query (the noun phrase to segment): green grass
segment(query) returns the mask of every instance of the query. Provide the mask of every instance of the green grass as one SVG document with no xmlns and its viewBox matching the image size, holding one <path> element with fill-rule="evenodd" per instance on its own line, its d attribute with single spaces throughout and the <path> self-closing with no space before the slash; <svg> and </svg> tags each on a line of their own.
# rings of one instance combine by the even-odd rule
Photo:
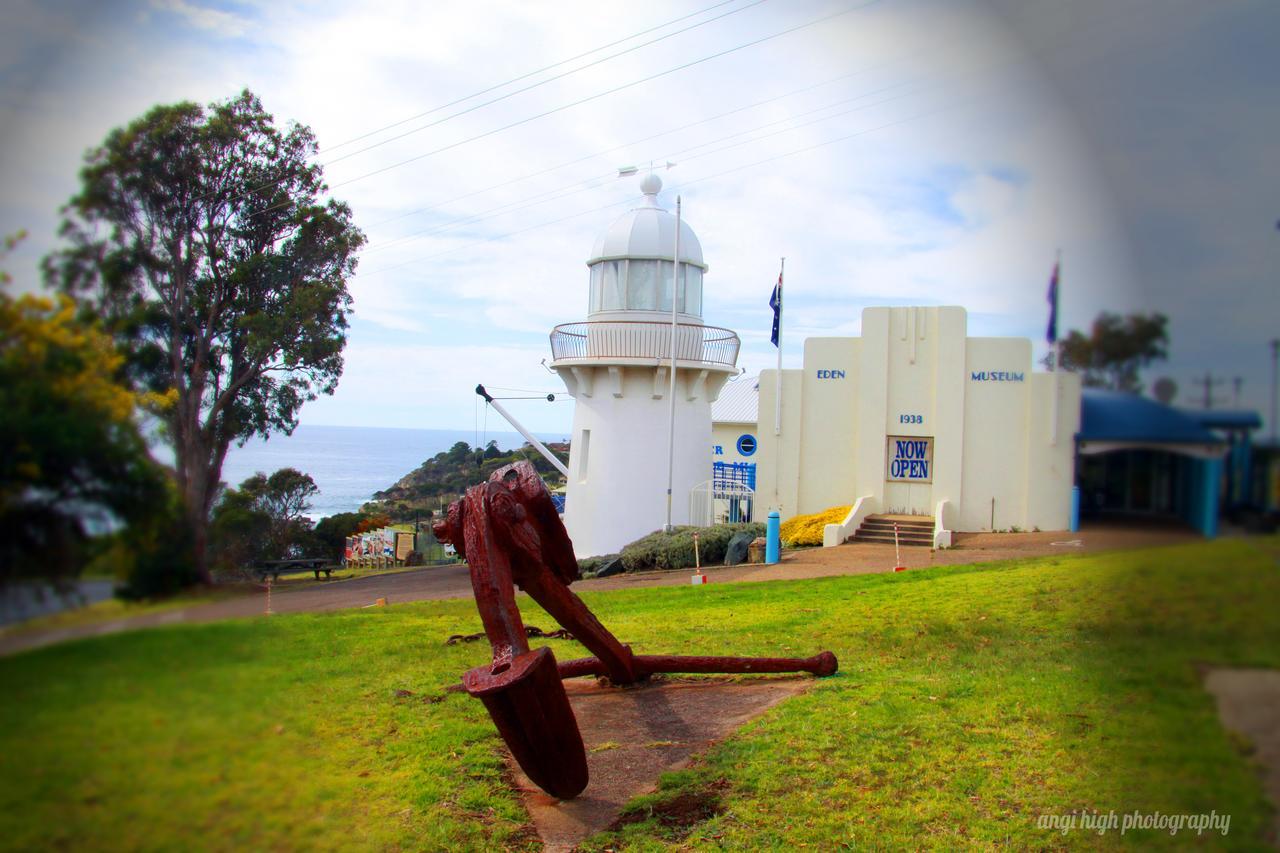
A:
<svg viewBox="0 0 1280 853">
<path fill-rule="evenodd" d="M 1196 670 L 1201 663 L 1280 667 L 1280 578 L 1273 539 L 1264 548 L 1228 541 L 1169 549 L 919 570 L 893 575 L 598 592 L 584 596 L 605 622 L 639 652 L 804 654 L 831 647 L 842 671 L 764 715 L 634 805 L 632 823 L 590 841 L 590 848 L 663 848 L 1014 847 L 1188 846 L 1197 840 L 1184 833 L 1064 834 L 1035 828 L 1037 815 L 1080 810 L 1231 814 L 1230 833 L 1199 844 L 1258 849 L 1269 814 L 1254 766 L 1220 725 Z M 490 849 L 538 847 L 503 776 L 499 742 L 479 702 L 443 689 L 488 656 L 484 644 L 443 645 L 447 635 L 481 630 L 471 602 L 454 601 L 156 629 L 71 643 L 0 660 L 0 846 L 12 848 Z M 717 804 L 694 826 L 670 826 L 661 819 L 667 804 L 683 799 Z M 529 605 L 526 621 L 550 629 L 553 620 Z M 554 641 L 559 659 L 582 653 L 577 644 Z"/>
<path fill-rule="evenodd" d="M 76 607 L 56 613 L 36 617 L 0 627 L 0 637 L 110 622 L 121 619 L 196 606 L 244 594 L 242 589 L 201 591 L 153 601 L 134 602 L 113 598 L 103 600 L 81 607 Z"/>
</svg>

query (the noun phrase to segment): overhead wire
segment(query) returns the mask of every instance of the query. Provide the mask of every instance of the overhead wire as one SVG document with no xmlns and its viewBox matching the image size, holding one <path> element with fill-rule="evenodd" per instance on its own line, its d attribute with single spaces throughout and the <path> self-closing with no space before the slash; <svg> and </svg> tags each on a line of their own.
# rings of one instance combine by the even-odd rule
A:
<svg viewBox="0 0 1280 853">
<path fill-rule="evenodd" d="M 671 190 L 681 189 L 794 156 L 871 133 L 938 114 L 956 108 L 958 103 L 954 102 L 944 106 L 824 141 L 751 162 L 673 186 Z M 497 240 L 505 239 L 535 230 L 637 201 L 634 195 L 621 200 L 516 230 L 479 239 L 435 253 L 371 271 L 360 275 L 378 275 Z M 1024 60 L 1016 59 L 1011 62 L 992 62 L 969 70 L 964 76 L 970 76 L 1002 65 L 1015 64 Z M 1078 33 L 1091 28 L 1087 26 L 1079 28 Z M 1060 49 L 1063 45 L 1060 41 L 1054 49 Z"/>
<path fill-rule="evenodd" d="M 443 200 L 427 207 L 418 208 L 373 222 L 370 227 L 377 227 L 404 218 L 426 212 L 488 192 L 538 177 L 612 153 L 752 109 L 854 77 L 875 69 L 873 67 L 844 74 L 790 91 L 776 96 L 748 104 L 711 116 L 635 140 L 608 148 L 495 184 L 458 196 Z"/>
<path fill-rule="evenodd" d="M 417 128 L 332 159 L 318 165 L 323 168 L 475 111 L 643 48 L 762 4 L 767 0 L 754 0 L 751 3 L 600 59 L 454 113 Z M 416 115 L 374 130 L 318 152 L 314 156 L 337 149 L 447 108 L 456 105 L 576 60 L 726 5 L 737 0 L 724 0 L 713 5 L 607 44 L 570 58 L 520 76 Z M 240 199 L 277 185 L 279 181 L 269 181 L 245 191 L 235 198 Z M 288 206 L 293 200 L 286 200 L 257 211 L 257 215 Z"/>
<path fill-rule="evenodd" d="M 757 142 L 866 109 L 879 106 L 914 93 L 909 91 L 880 100 L 800 123 L 795 123 L 797 119 L 910 84 L 896 83 L 859 95 L 833 102 L 823 106 L 671 152 L 652 159 L 661 163 L 677 156 L 686 162 Z M 567 186 L 496 206 L 472 215 L 438 223 L 426 229 L 397 237 L 374 245 L 359 252 L 363 258 L 378 252 L 400 247 L 415 240 L 447 232 L 462 226 L 473 224 L 592 190 L 616 180 L 616 174 L 612 171 L 603 175 L 594 176 Z M 697 153 L 692 153 L 701 148 L 760 131 L 781 124 L 791 124 L 777 131 Z"/>
<path fill-rule="evenodd" d="M 438 106 L 364 133 L 317 151 L 318 155 L 346 146 L 442 110 L 465 102 L 569 63 L 672 25 L 732 3 L 739 0 L 722 0 L 709 6 L 640 31 L 560 61 L 526 73 Z"/>
<path fill-rule="evenodd" d="M 754 0 L 748 5 L 725 12 L 719 15 L 634 46 L 514 91 L 472 106 L 403 133 L 388 138 L 328 161 L 322 164 L 326 168 L 331 165 L 439 125 L 451 120 L 547 84 L 636 51 L 673 37 L 760 5 L 767 0 Z"/>
<path fill-rule="evenodd" d="M 331 185 L 331 189 L 349 185 L 387 172 L 508 130 L 666 76 L 837 18 L 876 4 L 881 0 L 866 0 L 861 3 L 723 50 L 574 101 L 449 144 Z M 290 205 L 294 201 L 286 200 L 263 208 L 258 215 Z"/>
</svg>

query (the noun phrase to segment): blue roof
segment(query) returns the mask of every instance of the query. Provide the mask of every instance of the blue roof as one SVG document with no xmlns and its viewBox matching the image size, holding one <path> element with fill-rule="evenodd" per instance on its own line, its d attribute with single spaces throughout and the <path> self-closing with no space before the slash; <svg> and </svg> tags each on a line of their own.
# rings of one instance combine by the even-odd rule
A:
<svg viewBox="0 0 1280 853">
<path fill-rule="evenodd" d="M 1262 421 L 1257 412 L 1246 410 L 1202 410 L 1182 409 L 1183 413 L 1190 417 L 1202 426 L 1211 429 L 1259 429 L 1262 425 Z"/>
<path fill-rule="evenodd" d="M 1223 444 L 1222 440 L 1185 413 L 1175 408 L 1135 394 L 1087 388 L 1082 390 L 1081 413 L 1081 426 L 1076 438 L 1080 441 L 1111 441 L 1159 444 Z"/>
</svg>

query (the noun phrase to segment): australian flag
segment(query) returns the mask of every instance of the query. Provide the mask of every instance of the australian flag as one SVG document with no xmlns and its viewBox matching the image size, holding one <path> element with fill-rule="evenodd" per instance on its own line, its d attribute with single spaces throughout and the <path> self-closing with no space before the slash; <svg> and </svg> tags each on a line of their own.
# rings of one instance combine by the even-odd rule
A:
<svg viewBox="0 0 1280 853">
<path fill-rule="evenodd" d="M 770 298 L 769 304 L 773 311 L 773 320 L 771 337 L 771 341 L 775 346 L 779 346 L 782 302 L 782 291 L 783 281 L 781 273 Z"/>
<path fill-rule="evenodd" d="M 1055 263 L 1049 284 L 1047 299 L 1050 306 L 1050 311 L 1047 329 L 1047 342 L 1053 344 L 1058 340 L 1057 328 L 1058 302 L 1059 274 L 1059 263 Z"/>
</svg>

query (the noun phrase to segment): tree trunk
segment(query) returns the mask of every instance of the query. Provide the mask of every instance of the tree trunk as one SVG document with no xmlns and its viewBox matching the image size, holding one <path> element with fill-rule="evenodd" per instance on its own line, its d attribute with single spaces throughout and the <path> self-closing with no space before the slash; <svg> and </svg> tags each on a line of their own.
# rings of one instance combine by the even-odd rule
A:
<svg viewBox="0 0 1280 853">
<path fill-rule="evenodd" d="M 184 436 L 184 446 L 176 448 L 183 470 L 180 476 L 183 492 L 183 499 L 191 543 L 194 570 L 199 581 L 207 586 L 212 584 L 208 553 L 209 521 L 208 507 L 211 499 L 209 477 L 209 453 L 202 440 L 201 430 L 189 428 Z"/>
</svg>

